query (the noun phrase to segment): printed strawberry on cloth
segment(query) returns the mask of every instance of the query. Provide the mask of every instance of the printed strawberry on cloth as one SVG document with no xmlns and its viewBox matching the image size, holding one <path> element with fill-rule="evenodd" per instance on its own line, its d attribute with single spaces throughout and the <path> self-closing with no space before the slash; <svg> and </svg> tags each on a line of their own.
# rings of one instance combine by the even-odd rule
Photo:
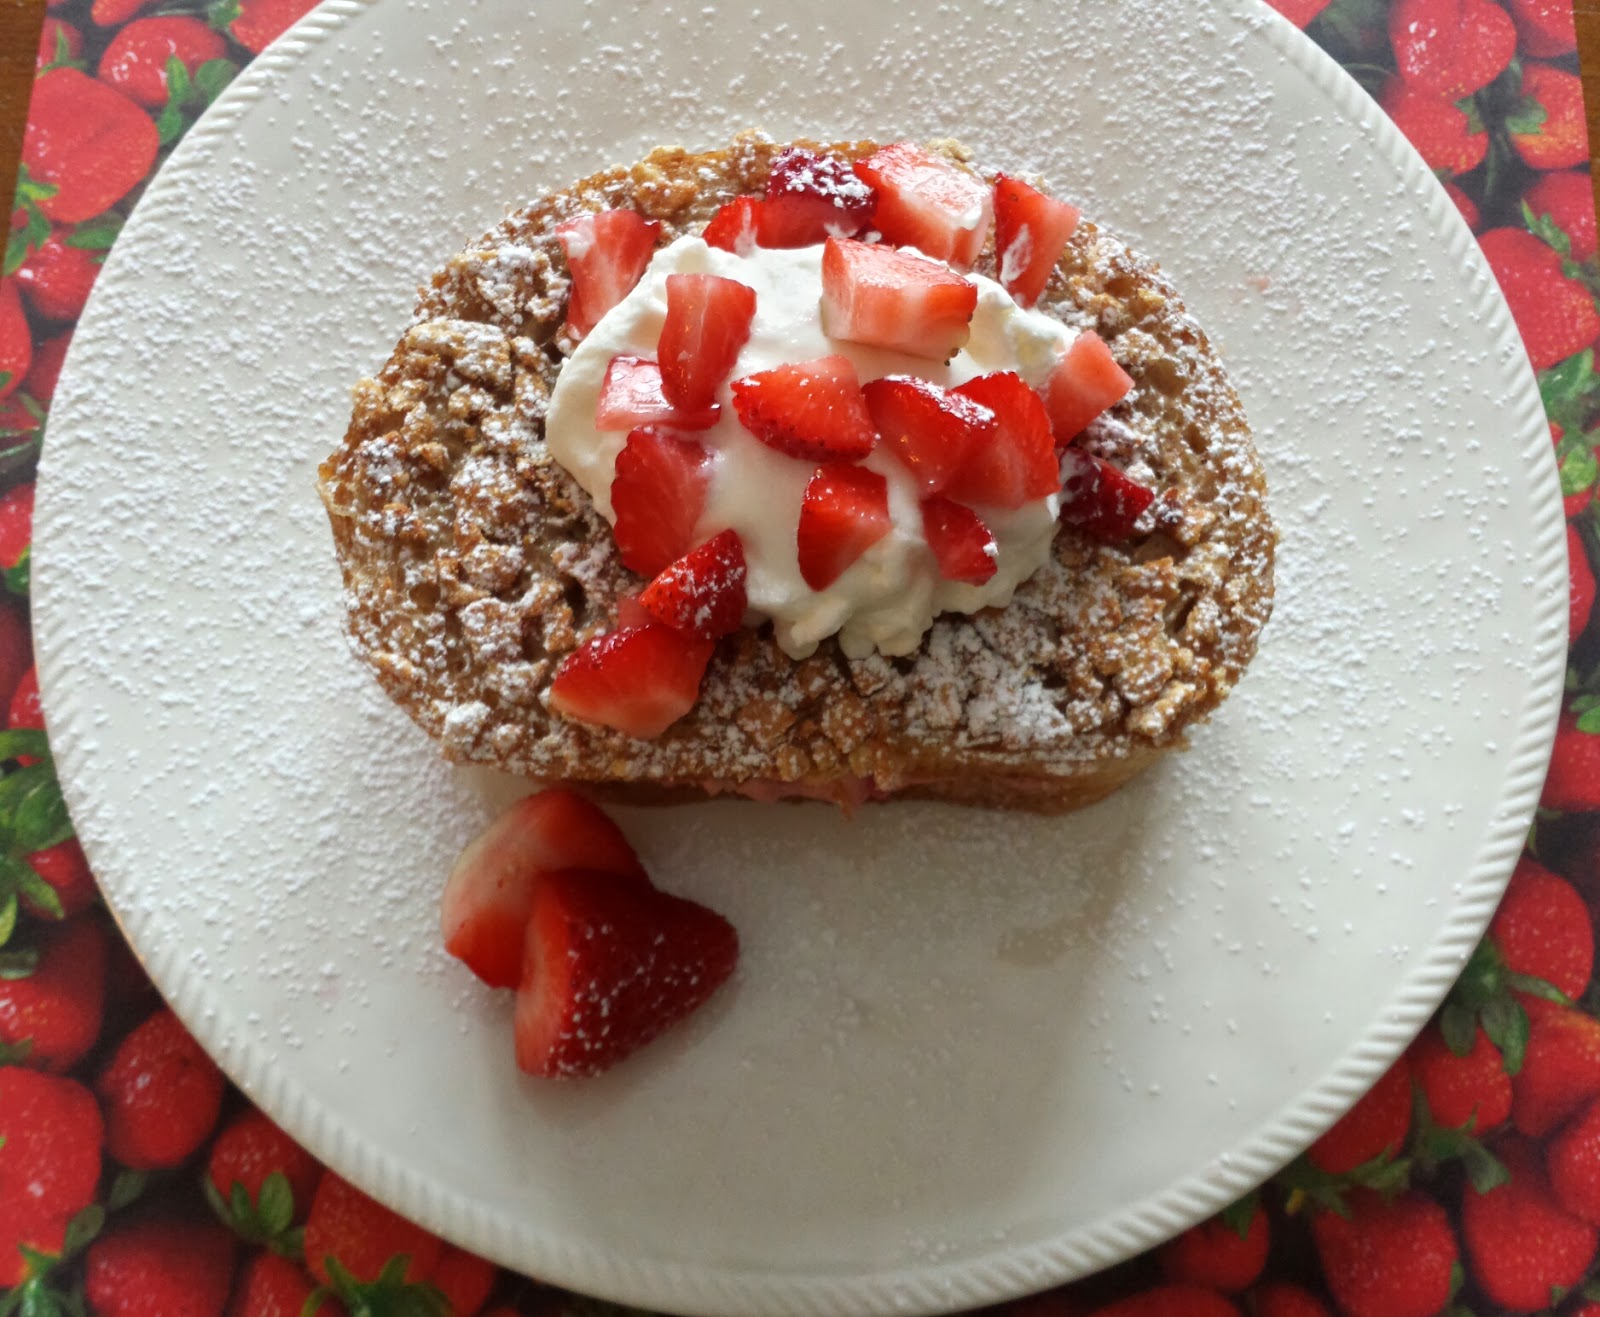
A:
<svg viewBox="0 0 1600 1317">
<path fill-rule="evenodd" d="M 1536 828 L 1491 928 L 1436 1018 L 1367 1096 L 1296 1162 L 1227 1212 L 1113 1272 L 1005 1307 L 1017 1317 L 1096 1313 L 1114 1317 L 1381 1317 L 1539 1312 L 1600 1315 L 1600 986 L 1594 982 L 1594 911 L 1600 904 L 1600 624 L 1594 618 L 1600 539 L 1600 260 L 1571 0 L 1271 0 L 1368 89 L 1438 175 L 1498 276 L 1542 386 L 1569 524 L 1571 652 L 1568 691 Z M 298 1314 L 594 1314 L 608 1309 L 499 1270 L 410 1224 L 323 1167 L 235 1091 L 160 1001 L 102 907 L 64 807 L 42 722 L 27 629 L 32 478 L 62 357 L 102 262 L 151 173 L 240 68 L 311 7 L 311 0 L 49 0 L 0 282 L 0 956 L 0 1317 L 87 1313 L 102 1317 L 263 1317 Z M 753 238 L 757 223 L 807 224 L 807 215 L 728 215 L 725 243 Z M 642 477 L 693 480 L 666 451 L 638 455 Z M 653 562 L 672 527 L 648 526 L 634 549 Z M 918 398 L 883 397 L 876 406 L 915 407 Z M 962 526 L 950 526 L 951 554 L 962 551 Z"/>
</svg>

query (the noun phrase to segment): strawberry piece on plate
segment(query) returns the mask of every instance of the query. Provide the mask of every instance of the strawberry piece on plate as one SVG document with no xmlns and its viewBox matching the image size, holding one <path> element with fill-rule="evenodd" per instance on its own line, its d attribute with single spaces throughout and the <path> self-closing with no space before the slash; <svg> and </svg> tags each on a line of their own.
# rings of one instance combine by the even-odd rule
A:
<svg viewBox="0 0 1600 1317">
<path fill-rule="evenodd" d="M 614 521 L 613 531 L 624 565 L 643 576 L 653 576 L 682 556 L 691 546 L 696 525 L 704 509 L 709 484 L 708 455 L 695 438 L 656 427 L 641 427 L 631 432 L 616 461 L 611 496 Z"/>
<path fill-rule="evenodd" d="M 886 478 L 868 468 L 844 463 L 820 465 L 805 490 L 797 531 L 798 562 L 802 577 L 813 590 L 823 590 L 841 576 L 865 551 L 887 534 L 891 527 Z"/>
<path fill-rule="evenodd" d="M 872 223 L 887 244 L 914 247 L 927 255 L 966 268 L 974 262 L 983 248 L 993 215 L 992 192 L 983 182 L 948 160 L 933 155 L 914 143 L 904 142 L 889 145 L 854 166 L 856 174 L 876 189 L 877 200 Z"/>
<path fill-rule="evenodd" d="M 1069 444 L 1091 421 L 1125 397 L 1133 389 L 1133 380 L 1116 362 L 1105 342 L 1090 330 L 1079 335 L 1053 368 L 1045 386 L 1046 405 L 1057 444 Z"/>
<path fill-rule="evenodd" d="M 763 205 L 759 198 L 741 195 L 722 205 L 707 224 L 702 233 L 703 240 L 710 246 L 747 258 L 757 245 L 758 217 Z"/>
<path fill-rule="evenodd" d="M 523 975 L 516 997 L 514 1029 L 517 1064 L 524 1072 L 553 1079 L 598 1075 L 700 1007 L 732 973 L 738 960 L 738 932 L 721 915 L 699 904 L 604 872 L 573 869 L 548 872 L 538 883 L 527 928 Z"/>
<path fill-rule="evenodd" d="M 996 372 L 965 382 L 953 391 L 990 409 L 997 421 L 992 442 L 976 446 L 968 460 L 949 481 L 945 491 L 967 502 L 1013 509 L 1055 492 L 1059 487 L 1059 473 L 1051 427 L 1043 402 L 1015 372 Z"/>
<path fill-rule="evenodd" d="M 638 739 L 654 739 L 690 710 L 698 698 L 701 680 L 714 649 L 714 642 L 654 623 L 636 628 L 624 628 L 594 638 L 567 656 L 550 685 L 549 700 L 551 707 L 564 716 L 584 722 L 609 727 Z"/>
<path fill-rule="evenodd" d="M 966 343 L 977 302 L 977 287 L 945 265 L 882 245 L 830 237 L 825 246 L 822 267 L 822 324 L 827 336 L 940 361 L 948 360 Z"/>
<path fill-rule="evenodd" d="M 665 396 L 661 368 L 657 363 L 631 355 L 619 354 L 608 364 L 597 403 L 595 425 L 600 431 L 623 431 L 642 426 L 659 424 L 687 430 L 704 430 L 715 424 L 721 413 L 720 403 L 689 409 L 675 407 Z"/>
<path fill-rule="evenodd" d="M 714 640 L 739 629 L 747 607 L 746 564 L 741 539 L 732 529 L 722 531 L 663 570 L 643 591 L 637 602 L 653 621 Z"/>
<path fill-rule="evenodd" d="M 756 217 L 758 245 L 770 248 L 794 248 L 814 245 L 831 236 L 853 236 L 866 229 L 872 218 L 876 194 L 844 161 L 800 147 L 787 147 L 778 155 L 771 168 L 764 202 Z"/>
<path fill-rule="evenodd" d="M 1061 453 L 1063 475 L 1062 520 L 1077 527 L 1096 540 L 1113 544 L 1133 535 L 1137 519 L 1154 500 L 1154 493 L 1130 478 L 1113 464 L 1074 447 Z"/>
<path fill-rule="evenodd" d="M 862 389 L 873 424 L 890 449 L 916 477 L 925 495 L 940 492 L 978 446 L 992 443 L 997 422 L 993 411 L 965 396 L 913 376 L 887 376 L 866 383 Z"/>
<path fill-rule="evenodd" d="M 641 863 L 620 830 L 598 807 L 570 791 L 557 788 L 527 796 L 505 811 L 460 854 L 445 885 L 441 906 L 441 925 L 446 951 L 466 964 L 479 979 L 493 987 L 515 987 L 521 978 L 524 941 L 535 886 L 542 875 L 553 869 L 576 867 L 605 871 L 645 886 L 648 881 Z"/>
<path fill-rule="evenodd" d="M 804 362 L 792 363 L 737 379 L 732 383 L 733 405 L 743 426 L 763 443 L 790 456 L 809 461 L 858 460 L 870 453 L 877 439 L 853 363 L 839 354 Z"/>
<path fill-rule="evenodd" d="M 710 274 L 671 274 L 666 279 L 667 310 L 657 349 L 662 391 L 667 401 L 682 412 L 695 413 L 714 406 L 716 390 L 731 371 L 749 335 L 756 307 L 755 291 L 743 283 Z"/>
<path fill-rule="evenodd" d="M 566 254 L 572 280 L 567 322 L 574 335 L 580 339 L 586 336 L 606 313 L 619 303 L 637 284 L 651 258 L 661 225 L 630 210 L 620 209 L 579 216 L 558 224 L 554 233 Z"/>
<path fill-rule="evenodd" d="M 1029 308 L 1036 303 L 1080 219 L 1081 212 L 1068 203 L 1051 198 L 1019 180 L 1000 174 L 995 181 L 994 198 L 997 261 L 1000 283 L 1019 305 Z"/>
<path fill-rule="evenodd" d="M 950 580 L 981 584 L 992 578 L 997 568 L 998 547 L 991 531 L 972 510 L 942 495 L 937 494 L 921 500 L 924 533 L 938 563 L 941 576 Z"/>
</svg>

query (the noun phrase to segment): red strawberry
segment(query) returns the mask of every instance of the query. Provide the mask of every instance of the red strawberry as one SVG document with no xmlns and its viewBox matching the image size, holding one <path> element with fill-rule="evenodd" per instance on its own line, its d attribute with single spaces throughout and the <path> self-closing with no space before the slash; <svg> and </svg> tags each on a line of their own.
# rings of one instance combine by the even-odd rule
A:
<svg viewBox="0 0 1600 1317">
<path fill-rule="evenodd" d="M 374 1282 L 394 1258 L 407 1257 L 404 1279 L 415 1284 L 427 1276 L 437 1263 L 442 1246 L 440 1239 L 396 1214 L 331 1171 L 324 1172 L 312 1199 L 304 1237 L 304 1253 L 307 1267 L 315 1278 L 324 1283 L 333 1283 L 333 1262 L 360 1285 Z"/>
<path fill-rule="evenodd" d="M 31 546 L 31 529 L 35 497 L 35 487 L 31 481 L 14 487 L 0 496 L 0 567 L 9 572 L 17 566 Z"/>
<path fill-rule="evenodd" d="M 1575 25 L 1574 7 L 1570 0 L 1505 0 L 1518 32 L 1520 48 L 1523 54 L 1540 58 L 1559 56 L 1575 50 L 1577 43 Z"/>
<path fill-rule="evenodd" d="M 1588 142 L 1582 84 L 1577 74 L 1545 64 L 1529 63 L 1523 66 L 1521 95 L 1543 112 L 1543 121 L 1530 132 L 1511 132 L 1511 143 L 1529 168 L 1541 170 L 1563 169 L 1585 164 L 1588 160 Z"/>
<path fill-rule="evenodd" d="M 1557 1133 L 1545 1147 L 1544 1158 L 1551 1188 L 1558 1203 L 1569 1214 L 1591 1225 L 1600 1226 L 1600 1102 L 1593 1102 Z"/>
<path fill-rule="evenodd" d="M 1587 906 L 1573 886 L 1526 855 L 1519 859 L 1488 933 L 1510 970 L 1544 980 L 1569 998 L 1579 997 L 1588 984 L 1594 965 L 1594 937 Z"/>
<path fill-rule="evenodd" d="M 877 440 L 853 363 L 843 356 L 835 355 L 810 361 L 790 364 L 738 378 L 732 383 L 733 403 L 741 424 L 759 440 L 778 451 L 809 462 L 855 461 L 869 454 Z"/>
<path fill-rule="evenodd" d="M 43 24 L 36 59 L 36 72 L 58 62 L 76 61 L 81 59 L 83 50 L 83 36 L 79 28 L 68 22 L 54 17 L 47 17 Z"/>
<path fill-rule="evenodd" d="M 215 1138 L 208 1157 L 206 1175 L 214 1206 L 221 1208 L 227 1225 L 257 1242 L 269 1242 L 305 1218 L 322 1171 L 321 1165 L 263 1113 L 251 1107 L 230 1121 Z"/>
<path fill-rule="evenodd" d="M 60 321 L 76 320 L 81 314 L 104 258 L 104 248 L 74 244 L 74 230 L 56 227 L 41 246 L 32 252 L 18 269 L 15 278 L 31 309 L 42 319 Z"/>
<path fill-rule="evenodd" d="M 39 209 L 47 218 L 60 223 L 79 223 L 101 214 L 128 194 L 150 171 L 160 145 L 157 128 L 145 110 L 109 86 L 77 70 L 63 66 L 41 75 L 34 84 L 22 159 L 33 181 L 56 189 L 38 200 Z"/>
<path fill-rule="evenodd" d="M 703 240 L 710 246 L 742 256 L 749 256 L 757 244 L 757 229 L 763 204 L 760 199 L 749 196 L 739 196 L 722 205 L 707 224 L 702 233 Z"/>
<path fill-rule="evenodd" d="M 1509 1117 L 1512 1104 L 1512 1082 L 1505 1070 L 1501 1054 L 1480 1026 L 1476 1033 L 1472 1049 L 1466 1056 L 1457 1056 L 1445 1042 L 1437 1023 L 1429 1025 L 1408 1050 L 1411 1075 L 1426 1101 L 1431 1119 L 1439 1126 L 1454 1129 L 1467 1127 L 1480 1136 L 1502 1125 Z"/>
<path fill-rule="evenodd" d="M 738 534 L 726 529 L 663 570 L 640 595 L 639 602 L 650 617 L 666 625 L 713 641 L 740 628 L 747 607 L 745 555 Z M 564 867 L 606 867 L 572 861 Z"/>
<path fill-rule="evenodd" d="M 0 1290 L 20 1285 L 34 1273 L 34 1266 L 21 1250 L 25 1248 L 58 1258 L 64 1249 L 68 1217 L 60 1214 L 41 1216 L 29 1205 L 22 1202 L 0 1200 Z"/>
<path fill-rule="evenodd" d="M 1067 445 L 1098 416 L 1128 395 L 1135 383 L 1115 360 L 1108 346 L 1093 331 L 1086 331 L 1077 337 L 1052 370 L 1044 389 L 1045 404 L 1058 445 Z"/>
<path fill-rule="evenodd" d="M 1443 186 L 1446 193 L 1454 204 L 1469 228 L 1475 233 L 1479 230 L 1481 217 L 1478 205 L 1455 183 L 1445 180 Z"/>
<path fill-rule="evenodd" d="M 1596 1252 L 1596 1229 L 1569 1215 L 1555 1201 L 1535 1144 L 1511 1138 L 1495 1149 L 1511 1175 L 1509 1181 L 1481 1195 L 1469 1186 L 1464 1189 L 1461 1210 L 1462 1233 L 1473 1279 L 1489 1299 L 1503 1307 L 1526 1312 L 1541 1310 L 1552 1303 L 1552 1289 L 1567 1289 L 1582 1279 Z"/>
<path fill-rule="evenodd" d="M 134 17 L 143 9 L 150 6 L 155 0 L 93 0 L 90 15 L 95 24 L 104 27 L 117 26 L 127 22 Z"/>
<path fill-rule="evenodd" d="M 1577 716 L 1568 711 L 1559 718 L 1554 746 L 1541 797 L 1541 805 L 1549 810 L 1572 811 L 1600 810 L 1600 734 L 1579 730 Z"/>
<path fill-rule="evenodd" d="M 48 1070 L 65 1070 L 76 1064 L 97 1041 L 103 1023 L 108 937 L 97 919 L 87 915 L 38 933 L 39 960 L 33 972 L 23 977 L 0 978 L 0 1042 L 13 1046 L 28 1042 L 27 1064 Z"/>
<path fill-rule="evenodd" d="M 887 534 L 891 526 L 886 479 L 868 468 L 833 462 L 819 467 L 808 483 L 803 500 L 797 531 L 798 562 L 802 577 L 813 590 L 824 590 L 843 574 L 868 549 Z"/>
<path fill-rule="evenodd" d="M 972 265 L 984 246 L 994 210 L 990 190 L 977 178 L 947 159 L 932 155 L 914 143 L 902 142 L 886 146 L 854 166 L 855 172 L 878 192 L 872 223 L 889 245 L 915 247 L 926 255 L 964 268 Z"/>
<path fill-rule="evenodd" d="M 485 1259 L 447 1243 L 442 1248 L 437 1262 L 426 1280 L 444 1294 L 452 1317 L 472 1317 L 480 1311 L 493 1289 L 497 1274 L 495 1266 Z"/>
<path fill-rule="evenodd" d="M 938 563 L 940 574 L 944 579 L 981 584 L 991 579 L 996 571 L 998 549 L 992 532 L 972 510 L 941 495 L 931 495 L 920 502 L 925 537 Z"/>
<path fill-rule="evenodd" d="M 1596 210 L 1589 172 L 1585 169 L 1547 173 L 1540 176 L 1524 194 L 1523 201 L 1535 217 L 1545 217 L 1568 237 L 1571 257 L 1580 262 L 1590 260 L 1597 252 Z"/>
<path fill-rule="evenodd" d="M 35 1221 L 71 1216 L 94 1200 L 101 1171 L 101 1149 L 104 1135 L 101 1114 L 91 1093 L 77 1081 L 15 1066 L 0 1066 L 0 1167 L 0 1203 L 22 1206 Z"/>
<path fill-rule="evenodd" d="M 574 217 L 559 224 L 554 232 L 567 257 L 572 283 L 567 323 L 576 338 L 584 338 L 608 311 L 622 301 L 638 282 L 650 260 L 661 227 L 658 221 L 648 220 L 633 210 L 619 209 Z"/>
<path fill-rule="evenodd" d="M 1330 1210 L 1316 1210 L 1311 1219 L 1312 1236 L 1327 1284 L 1345 1317 L 1433 1317 L 1443 1309 L 1452 1292 L 1452 1275 L 1459 1251 L 1445 1208 L 1419 1191 L 1408 1191 L 1388 1200 L 1370 1189 L 1358 1188 L 1349 1192 L 1347 1217 Z"/>
<path fill-rule="evenodd" d="M 1021 306 L 1033 306 L 1043 291 L 1081 217 L 1081 211 L 1068 203 L 1051 198 L 1017 179 L 1000 174 L 994 187 L 995 245 L 1000 283 Z"/>
<path fill-rule="evenodd" d="M 1249 1216 L 1243 1233 L 1222 1216 L 1215 1217 L 1186 1231 L 1161 1248 L 1158 1259 L 1161 1270 L 1168 1280 L 1203 1286 L 1229 1293 L 1240 1293 L 1255 1283 L 1264 1268 L 1269 1248 L 1270 1232 L 1267 1214 L 1258 1201 Z"/>
<path fill-rule="evenodd" d="M 1067 448 L 1061 455 L 1062 486 L 1061 517 L 1065 523 L 1077 527 L 1092 538 L 1105 543 L 1117 543 L 1133 536 L 1139 518 L 1154 500 L 1154 493 L 1108 462 L 1076 448 Z"/>
<path fill-rule="evenodd" d="M 1500 75 L 1516 53 L 1517 35 L 1509 14 L 1490 0 L 1395 0 L 1389 12 L 1389 32 L 1399 75 L 1415 90 L 1457 100 L 1476 92 Z"/>
<path fill-rule="evenodd" d="M 10 700 L 22 677 L 32 665 L 31 639 L 27 617 L 21 608 L 0 602 L 0 704 L 9 707 Z"/>
<path fill-rule="evenodd" d="M 698 1008 L 732 974 L 738 955 L 738 934 L 724 918 L 703 906 L 618 876 L 595 871 L 563 870 L 546 874 L 536 889 L 515 1013 L 516 1054 L 519 1067 L 530 1074 L 561 1078 L 591 1075 L 607 1069 Z"/>
<path fill-rule="evenodd" d="M 657 349 L 664 397 L 675 407 L 689 412 L 712 406 L 718 388 L 727 377 L 749 337 L 756 306 L 755 290 L 736 281 L 709 274 L 671 274 L 666 278 L 667 310 Z"/>
<path fill-rule="evenodd" d="M 1056 492 L 1060 487 L 1060 472 L 1048 416 L 1042 400 L 1014 372 L 996 372 L 969 380 L 952 391 L 989 409 L 996 417 L 996 433 L 992 442 L 978 447 L 950 481 L 946 492 L 970 503 L 1013 509 Z"/>
<path fill-rule="evenodd" d="M 224 1077 L 172 1011 L 162 1007 L 127 1034 L 98 1075 L 96 1086 L 107 1121 L 107 1151 L 125 1166 L 134 1169 L 157 1169 L 178 1166 L 204 1143 L 217 1122 L 224 1086 Z"/>
<path fill-rule="evenodd" d="M 31 331 L 21 304 L 18 281 L 14 278 L 0 279 L 0 399 L 8 396 L 20 387 L 31 366 L 32 356 Z"/>
<path fill-rule="evenodd" d="M 1254 1317 L 1333 1317 L 1327 1305 L 1313 1293 L 1295 1284 L 1284 1282 L 1271 1282 L 1260 1286 L 1249 1297 L 1248 1308 Z"/>
<path fill-rule="evenodd" d="M 1489 139 L 1486 129 L 1473 126 L 1466 113 L 1445 96 L 1417 91 L 1398 76 L 1384 82 L 1379 95 L 1380 105 L 1423 158 L 1429 168 L 1452 174 L 1467 173 L 1482 163 L 1488 151 Z"/>
<path fill-rule="evenodd" d="M 1589 345 L 1600 333 L 1600 317 L 1591 294 L 1582 284 L 1563 275 L 1561 255 L 1532 234 L 1521 228 L 1498 228 L 1481 235 L 1479 241 L 1510 307 L 1535 370 L 1542 371 Z"/>
<path fill-rule="evenodd" d="M 597 404 L 595 424 L 600 431 L 630 431 L 642 426 L 659 425 L 688 430 L 703 430 L 716 423 L 721 411 L 720 404 L 712 403 L 691 410 L 676 408 L 665 397 L 661 368 L 656 363 L 632 355 L 618 354 L 608 365 Z"/>
<path fill-rule="evenodd" d="M 966 343 L 977 302 L 977 286 L 944 265 L 887 246 L 831 237 L 825 244 L 822 265 L 822 325 L 827 336 L 940 361 L 948 360 Z"/>
<path fill-rule="evenodd" d="M 1094 1310 L 1091 1317 L 1239 1317 L 1239 1309 L 1233 1302 L 1212 1290 L 1185 1284 L 1162 1285 Z"/>
<path fill-rule="evenodd" d="M 545 870 L 573 867 L 602 870 L 646 881 L 644 869 L 618 826 L 596 806 L 568 789 L 554 788 L 528 795 L 505 811 L 464 850 L 452 869 L 443 893 L 441 923 L 445 948 L 491 987 L 515 987 L 521 978 L 523 943 L 535 885 Z"/>
<path fill-rule="evenodd" d="M 804 147 L 793 146 L 783 149 L 773 163 L 767 184 L 765 199 L 756 216 L 757 243 L 766 248 L 790 248 L 814 245 L 831 236 L 853 237 L 867 227 L 872 218 L 875 199 L 873 189 L 854 173 L 849 165 L 834 157 L 820 155 Z"/>
<path fill-rule="evenodd" d="M 1327 7 L 1331 0 L 1266 0 L 1271 6 L 1297 27 L 1303 29 Z"/>
<path fill-rule="evenodd" d="M 234 1239 L 225 1229 L 211 1222 L 158 1219 L 120 1220 L 89 1247 L 86 1264 L 85 1291 L 96 1317 L 222 1317 L 232 1287 L 235 1256 Z"/>
<path fill-rule="evenodd" d="M 75 838 L 70 838 L 47 849 L 30 853 L 24 857 L 25 861 L 54 891 L 61 908 L 61 917 L 69 918 L 93 904 L 97 896 L 96 883 L 80 844 Z M 41 910 L 24 894 L 24 904 L 37 913 Z"/>
<path fill-rule="evenodd" d="M 641 575 L 654 576 L 681 556 L 691 547 L 694 530 L 704 509 L 709 482 L 706 450 L 692 438 L 657 426 L 633 429 L 616 461 L 611 497 L 615 522 L 613 531 L 624 565 Z"/>
<path fill-rule="evenodd" d="M 64 332 L 34 343 L 32 364 L 24 380 L 24 388 L 36 402 L 47 405 L 52 398 L 72 336 L 72 330 Z"/>
<path fill-rule="evenodd" d="M 862 389 L 871 422 L 888 447 L 916 477 L 924 495 L 942 491 L 979 446 L 993 445 L 998 424 L 994 412 L 964 395 L 913 376 L 891 375 L 867 382 Z"/>
<path fill-rule="evenodd" d="M 227 1317 L 301 1317 L 316 1287 L 299 1263 L 269 1250 L 263 1250 L 254 1254 L 243 1268 Z M 324 1299 L 307 1317 L 343 1317 L 344 1309 L 332 1299 Z"/>
<path fill-rule="evenodd" d="M 99 78 L 139 104 L 158 110 L 167 104 L 170 96 L 168 81 L 169 61 L 178 60 L 191 80 L 202 64 L 225 57 L 227 49 L 221 36 L 200 19 L 186 16 L 162 16 L 135 20 L 115 34 L 101 58 L 97 71 Z"/>
<path fill-rule="evenodd" d="M 1529 1002 L 1530 1029 L 1522 1067 L 1513 1080 L 1512 1123 L 1519 1132 L 1538 1138 L 1546 1135 L 1593 1098 L 1600 1097 L 1600 1021 L 1571 1008 Z"/>
<path fill-rule="evenodd" d="M 1569 641 L 1574 645 L 1587 629 L 1596 598 L 1596 582 L 1595 573 L 1584 542 L 1574 526 L 1569 525 L 1567 530 L 1569 571 Z"/>
<path fill-rule="evenodd" d="M 35 667 L 31 665 L 16 685 L 8 709 L 7 726 L 14 729 L 19 728 L 43 731 L 44 723 Z M 30 758 L 23 762 L 33 762 Z"/>
<path fill-rule="evenodd" d="M 1342 1175 L 1378 1158 L 1392 1158 L 1398 1154 L 1409 1128 L 1412 1104 L 1411 1079 L 1408 1058 L 1403 1054 L 1357 1103 L 1309 1148 L 1307 1156 L 1316 1167 L 1332 1175 Z"/>
<path fill-rule="evenodd" d="M 238 13 L 228 26 L 228 32 L 250 52 L 259 53 L 285 31 L 313 8 L 318 0 L 238 0 Z"/>
<path fill-rule="evenodd" d="M 648 625 L 634 629 L 622 629 L 594 638 L 567 657 L 550 685 L 550 707 L 565 717 L 612 728 L 636 739 L 654 739 L 690 710 L 698 699 L 701 680 L 716 644 L 664 626 Z"/>
</svg>

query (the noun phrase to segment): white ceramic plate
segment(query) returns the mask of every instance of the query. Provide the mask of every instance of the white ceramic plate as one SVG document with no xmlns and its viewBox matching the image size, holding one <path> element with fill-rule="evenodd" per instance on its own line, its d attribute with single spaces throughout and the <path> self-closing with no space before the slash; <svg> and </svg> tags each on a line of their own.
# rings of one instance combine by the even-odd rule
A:
<svg viewBox="0 0 1600 1317">
<path fill-rule="evenodd" d="M 343 0 L 326 4 L 256 64 L 181 146 L 120 239 L 75 342 L 51 421 L 37 529 L 37 624 L 45 698 L 75 818 L 117 914 L 163 991 L 240 1084 L 330 1164 L 425 1224 L 520 1269 L 614 1298 L 689 1312 L 859 1314 L 955 1308 L 1041 1287 L 1125 1257 L 1219 1207 L 1302 1148 L 1381 1071 L 1443 994 L 1491 911 L 1532 810 L 1552 732 L 1565 640 L 1563 523 L 1535 384 L 1483 260 L 1439 188 L 1375 107 L 1308 42 L 1252 0 L 1191 12 L 1162 0 L 871 5 L 831 0 L 750 10 L 728 2 Z M 1168 267 L 1230 362 L 1258 432 L 1283 535 L 1277 609 L 1255 668 L 1193 748 L 1094 811 L 1055 821 L 918 806 L 873 808 L 848 823 L 822 808 L 729 804 L 620 815 L 654 875 L 730 915 L 746 946 L 738 979 L 686 1027 L 596 1083 L 550 1088 L 513 1071 L 509 999 L 481 990 L 438 949 L 435 898 L 452 855 L 517 787 L 446 767 L 350 657 L 339 636 L 337 574 L 312 472 L 344 428 L 349 385 L 388 355 L 422 275 L 516 203 L 667 139 L 703 147 L 753 123 L 778 136 L 962 136 L 989 162 L 1037 171 Z"/>
</svg>

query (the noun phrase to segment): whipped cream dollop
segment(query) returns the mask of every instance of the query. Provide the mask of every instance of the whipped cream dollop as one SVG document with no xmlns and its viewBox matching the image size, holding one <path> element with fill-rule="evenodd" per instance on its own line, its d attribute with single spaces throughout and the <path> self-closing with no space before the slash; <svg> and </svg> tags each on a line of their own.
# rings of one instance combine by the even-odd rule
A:
<svg viewBox="0 0 1600 1317">
<path fill-rule="evenodd" d="M 731 527 L 741 537 L 747 566 L 748 625 L 770 618 L 779 644 L 792 658 L 805 658 L 833 634 L 851 658 L 910 654 L 941 611 L 968 613 L 1008 603 L 1016 588 L 1048 560 L 1059 509 L 1058 495 L 1012 509 L 972 504 L 995 538 L 996 574 L 981 585 L 943 579 L 923 532 L 919 489 L 911 473 L 882 442 L 862 463 L 887 479 L 892 529 L 826 588 L 814 591 L 800 576 L 796 535 L 803 497 L 816 465 L 775 451 L 742 427 L 732 403 L 730 381 L 759 371 L 839 353 L 851 360 L 862 383 L 891 374 L 914 375 L 948 388 L 994 371 L 1013 371 L 1038 389 L 1076 335 L 1050 316 L 1020 308 L 998 283 L 979 275 L 967 276 L 979 291 L 967 346 L 946 363 L 831 338 L 824 333 L 820 314 L 822 246 L 730 253 L 688 235 L 657 251 L 635 289 L 601 319 L 562 367 L 548 408 L 545 439 L 553 456 L 582 486 L 608 521 L 614 522 L 610 490 L 626 433 L 598 431 L 594 421 L 607 366 L 620 353 L 653 359 L 666 314 L 666 278 L 673 273 L 708 273 L 740 281 L 756 291 L 756 307 L 750 337 L 716 396 L 723 409 L 716 425 L 694 434 L 711 456 L 709 493 L 694 542 Z"/>
</svg>

